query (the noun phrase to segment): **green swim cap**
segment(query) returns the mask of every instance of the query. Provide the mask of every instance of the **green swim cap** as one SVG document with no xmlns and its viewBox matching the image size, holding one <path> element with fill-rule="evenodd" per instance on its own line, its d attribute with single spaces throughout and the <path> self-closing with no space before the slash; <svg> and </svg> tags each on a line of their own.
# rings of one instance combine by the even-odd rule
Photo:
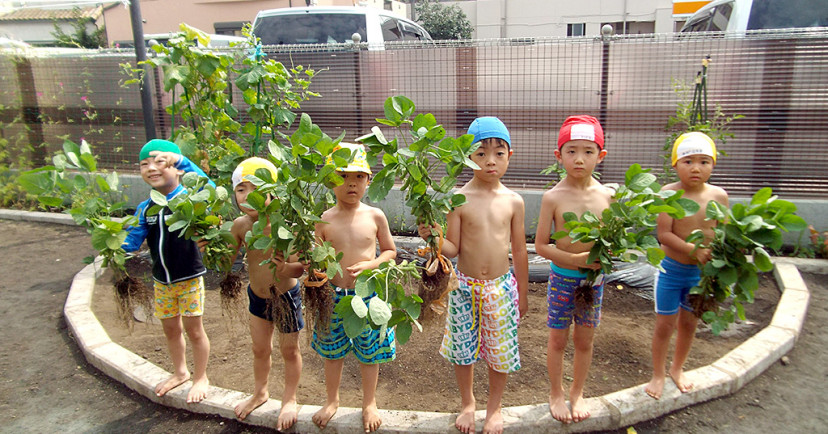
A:
<svg viewBox="0 0 828 434">
<path fill-rule="evenodd" d="M 167 152 L 171 152 L 180 155 L 182 154 L 180 148 L 174 143 L 166 140 L 158 139 L 153 139 L 146 143 L 142 148 L 139 154 L 139 161 L 143 160 L 150 157 L 150 152 L 155 151 Z"/>
</svg>

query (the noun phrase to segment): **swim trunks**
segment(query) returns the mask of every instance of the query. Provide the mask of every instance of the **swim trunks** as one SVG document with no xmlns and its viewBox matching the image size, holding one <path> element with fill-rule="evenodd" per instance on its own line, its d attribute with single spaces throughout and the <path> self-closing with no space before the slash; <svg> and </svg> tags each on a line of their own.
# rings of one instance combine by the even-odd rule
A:
<svg viewBox="0 0 828 434">
<path fill-rule="evenodd" d="M 518 343 L 518 327 L 519 317 L 517 282 L 511 271 L 493 280 L 484 280 L 471 278 L 456 270 L 459 285 L 457 289 L 449 293 L 449 298 L 445 331 L 439 353 L 450 362 L 457 365 L 469 365 L 482 358 L 495 372 L 510 373 L 520 369 L 520 361 Z"/>
<path fill-rule="evenodd" d="M 344 358 L 352 349 L 359 363 L 368 364 L 378 364 L 394 360 L 396 356 L 395 334 L 393 328 L 388 329 L 384 339 L 380 341 L 380 331 L 372 329 L 367 323 L 361 334 L 352 339 L 346 335 L 342 318 L 339 314 L 334 311 L 331 316 L 330 333 L 324 336 L 318 335 L 314 330 L 311 346 L 322 358 L 329 360 L 336 360 Z M 348 295 L 355 296 L 355 289 L 346 289 L 335 287 L 334 306 L 344 297 Z M 362 299 L 367 303 L 376 293 Z"/>
<path fill-rule="evenodd" d="M 548 303 L 548 310 L 547 327 L 557 329 L 568 329 L 573 321 L 578 325 L 593 328 L 600 324 L 603 292 L 603 274 L 599 275 L 593 285 L 593 293 L 594 305 L 587 311 L 576 308 L 573 295 L 574 290 L 582 284 L 587 277 L 586 273 L 575 270 L 565 269 L 550 263 L 551 267 L 548 283 L 547 299 Z"/>
<path fill-rule="evenodd" d="M 277 302 L 283 304 L 284 308 L 290 313 L 290 320 L 285 322 L 282 326 L 281 333 L 293 333 L 298 332 L 304 328 L 304 321 L 301 307 L 302 305 L 300 285 L 298 282 L 293 288 L 279 295 Z M 262 319 L 273 322 L 272 312 L 268 303 L 268 299 L 262 298 L 255 294 L 248 284 L 247 292 L 249 300 L 249 304 L 248 309 L 251 314 Z"/>
<path fill-rule="evenodd" d="M 200 276 L 195 278 L 169 284 L 163 284 L 156 280 L 154 282 L 155 311 L 154 316 L 160 319 L 172 318 L 179 315 L 186 316 L 202 316 L 204 303 L 204 284 L 203 277 Z"/>
<path fill-rule="evenodd" d="M 694 264 L 684 264 L 666 256 L 662 261 L 661 264 L 665 271 L 659 271 L 655 279 L 654 290 L 655 310 L 657 314 L 664 315 L 672 315 L 678 313 L 680 307 L 688 311 L 694 311 L 688 302 L 688 295 L 691 288 L 697 285 L 700 280 L 700 268 Z"/>
</svg>

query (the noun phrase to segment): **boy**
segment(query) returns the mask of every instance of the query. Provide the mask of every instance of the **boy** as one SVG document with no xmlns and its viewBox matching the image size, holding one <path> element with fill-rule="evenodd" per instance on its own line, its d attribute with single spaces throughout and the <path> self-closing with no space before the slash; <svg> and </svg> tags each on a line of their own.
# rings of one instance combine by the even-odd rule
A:
<svg viewBox="0 0 828 434">
<path fill-rule="evenodd" d="M 600 269 L 598 262 L 586 263 L 591 245 L 578 242 L 573 243 L 568 236 L 552 244 L 550 240 L 551 233 L 565 229 L 564 213 L 572 212 L 581 217 L 587 210 L 599 216 L 610 204 L 613 192 L 592 177 L 594 169 L 606 156 L 603 129 L 596 118 L 586 115 L 567 117 L 560 130 L 555 155 L 557 162 L 566 170 L 566 176 L 551 189 L 543 194 L 536 236 L 536 248 L 539 255 L 551 260 L 551 268 L 547 291 L 548 307 L 547 325 L 550 329 L 547 353 L 547 367 L 551 385 L 549 401 L 549 409 L 554 418 L 564 423 L 578 422 L 590 417 L 583 398 L 583 390 L 592 358 L 594 332 L 600 321 L 603 289 L 603 276 L 599 276 L 593 284 L 594 304 L 588 311 L 576 310 L 573 295 L 575 289 L 582 284 L 587 275 L 579 269 Z M 566 404 L 566 393 L 562 385 L 564 351 L 567 344 L 574 315 L 574 341 L 573 380 L 569 393 L 571 411 Z"/>
<path fill-rule="evenodd" d="M 446 327 L 440 350 L 441 355 L 453 364 L 461 398 L 461 409 L 455 421 L 456 428 L 463 433 L 476 432 L 474 415 L 476 402 L 473 392 L 474 363 L 481 358 L 488 363 L 489 395 L 483 433 L 499 433 L 503 431 L 501 405 L 508 374 L 520 369 L 517 326 L 528 308 L 528 256 L 525 242 L 524 217 L 525 213 L 523 198 L 499 182 L 506 172 L 512 153 L 510 135 L 502 121 L 494 117 L 481 117 L 472 122 L 468 131 L 480 145 L 469 157 L 481 168 L 474 171 L 473 178 L 456 192 L 465 196 L 467 202 L 447 215 L 447 230 L 442 252 L 447 258 L 458 257 L 456 271 L 459 288 L 449 293 Z M 418 232 L 426 239 L 433 229 L 422 225 Z M 515 273 L 510 272 L 509 254 L 511 246 Z"/>
<path fill-rule="evenodd" d="M 333 189 L 337 204 L 321 215 L 322 222 L 315 226 L 315 236 L 322 241 L 329 241 L 336 250 L 343 253 L 341 264 L 345 273 L 336 275 L 330 282 L 335 288 L 334 305 L 347 295 L 354 295 L 355 278 L 364 270 L 376 268 L 383 263 L 396 258 L 396 249 L 386 217 L 381 210 L 360 202 L 366 191 L 371 173 L 363 146 L 341 143 L 340 147 L 351 149 L 354 159 L 346 168 L 337 168 L 337 172 L 345 181 Z M 384 340 L 380 340 L 380 332 L 367 326 L 358 337 L 351 339 L 346 336 L 341 318 L 335 311 L 332 315 L 329 333 L 324 335 L 313 334 L 312 347 L 325 361 L 326 404 L 312 416 L 313 422 L 323 429 L 337 411 L 339 403 L 339 389 L 345 357 L 352 350 L 360 364 L 363 394 L 363 420 L 365 432 L 372 432 L 378 429 L 382 422 L 377 407 L 375 394 L 378 380 L 379 364 L 394 360 L 396 355 L 393 329 L 388 330 Z M 377 242 L 380 250 L 380 255 L 376 256 Z"/>
<path fill-rule="evenodd" d="M 679 178 L 678 182 L 667 185 L 663 189 L 684 191 L 683 197 L 693 200 L 699 204 L 702 211 L 679 220 L 674 219 L 663 213 L 659 215 L 657 222 L 657 236 L 666 255 L 661 264 L 664 269 L 656 278 L 654 299 L 657 316 L 652 345 L 653 373 L 651 380 L 644 389 L 647 394 L 657 400 L 661 397 L 665 381 L 667 350 L 673 332 L 677 329 L 675 351 L 669 374 L 676 387 L 683 393 L 690 391 L 693 386 L 684 376 L 683 365 L 687 358 L 694 336 L 698 320 L 687 300 L 689 290 L 700 281 L 700 269 L 711 257 L 711 251 L 685 241 L 694 230 L 703 230 L 706 243 L 713 237 L 712 228 L 716 224 L 715 220 L 706 220 L 704 210 L 711 200 L 728 207 L 728 195 L 723 189 L 707 183 L 715 166 L 717 153 L 713 140 L 702 132 L 691 132 L 680 135 L 672 147 L 671 162 Z"/>
<path fill-rule="evenodd" d="M 193 346 L 194 369 L 193 384 L 187 396 L 187 403 L 197 403 L 205 398 L 209 385 L 206 370 L 210 349 L 210 342 L 203 328 L 204 288 L 203 276 L 206 271 L 196 242 L 181 237 L 179 232 L 170 232 L 163 218 L 170 213 L 166 207 L 153 217 L 145 215 L 153 203 L 150 198 L 137 205 L 136 214 L 139 219 L 139 226 L 131 227 L 123 246 L 125 252 L 138 250 L 146 238 L 151 255 L 154 284 L 155 316 L 161 320 L 168 347 L 175 371 L 171 377 L 156 386 L 155 391 L 159 397 L 190 379 L 185 353 L 186 345 L 181 324 Z M 183 155 L 176 144 L 165 140 L 153 139 L 145 144 L 139 154 L 141 176 L 145 182 L 169 200 L 185 190 L 179 183 L 179 176 L 186 172 L 193 172 L 206 177 L 204 172 Z"/>
<path fill-rule="evenodd" d="M 252 396 L 235 407 L 235 415 L 243 421 L 254 409 L 267 402 L 269 396 L 268 383 L 271 366 L 272 340 L 274 329 L 273 319 L 268 301 L 271 297 L 271 285 L 275 285 L 278 296 L 276 303 L 282 303 L 290 318 L 282 326 L 279 336 L 279 347 L 285 367 L 282 404 L 277 421 L 277 431 L 288 430 L 297 421 L 297 407 L 296 396 L 302 368 L 302 359 L 299 347 L 299 331 L 305 326 L 301 308 L 301 293 L 298 278 L 304 273 L 304 267 L 294 256 L 285 261 L 280 253 L 273 255 L 262 250 L 248 249 L 247 254 L 249 285 L 247 291 L 249 302 L 249 321 L 253 352 L 254 391 Z M 245 176 L 252 175 L 260 168 L 268 170 L 275 181 L 278 169 L 269 161 L 263 158 L 253 157 L 242 161 L 232 173 L 232 184 L 236 202 L 244 215 L 234 220 L 231 232 L 235 240 L 236 255 L 244 243 L 245 237 L 259 217 L 257 211 L 245 206 L 249 193 L 255 190 L 254 184 L 245 180 Z M 259 264 L 268 259 L 272 260 L 277 266 L 274 274 L 269 266 Z"/>
</svg>

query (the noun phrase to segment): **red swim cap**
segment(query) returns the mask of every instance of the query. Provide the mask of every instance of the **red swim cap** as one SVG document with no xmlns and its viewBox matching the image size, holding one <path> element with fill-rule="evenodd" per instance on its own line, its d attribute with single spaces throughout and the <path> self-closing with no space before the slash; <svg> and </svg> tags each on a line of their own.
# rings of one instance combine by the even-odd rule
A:
<svg viewBox="0 0 828 434">
<path fill-rule="evenodd" d="M 560 130 L 557 145 L 558 150 L 566 143 L 573 140 L 587 140 L 596 143 L 602 151 L 604 148 L 604 135 L 602 127 L 595 117 L 587 115 L 578 115 L 568 117 L 563 124 Z"/>
</svg>

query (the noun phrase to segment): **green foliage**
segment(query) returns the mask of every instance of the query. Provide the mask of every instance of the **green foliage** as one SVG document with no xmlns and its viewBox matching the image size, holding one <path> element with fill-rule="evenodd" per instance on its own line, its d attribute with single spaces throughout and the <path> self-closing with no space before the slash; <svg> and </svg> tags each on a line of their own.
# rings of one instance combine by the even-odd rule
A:
<svg viewBox="0 0 828 434">
<path fill-rule="evenodd" d="M 680 135 L 687 132 L 702 132 L 709 136 L 717 145 L 717 152 L 723 156 L 728 156 L 723 150 L 728 140 L 735 136 L 729 132 L 730 123 L 745 117 L 741 115 L 726 115 L 721 106 L 716 104 L 712 116 L 707 116 L 706 69 L 710 62 L 706 58 L 703 62 L 704 78 L 700 72 L 693 85 L 694 95 L 690 96 L 690 85 L 680 80 L 673 80 L 673 89 L 677 96 L 678 101 L 675 115 L 669 118 L 665 129 L 669 134 L 663 147 L 663 169 L 660 179 L 665 183 L 676 181 L 678 176 L 672 171 L 671 153 L 673 144 Z"/>
<path fill-rule="evenodd" d="M 266 142 L 265 134 L 275 141 L 278 128 L 287 128 L 297 116 L 291 111 L 298 109 L 301 102 L 317 94 L 307 91 L 315 71 L 298 66 L 290 69 L 273 60 L 267 60 L 249 26 L 243 28 L 243 34 L 249 39 L 235 50 L 219 51 L 199 48 L 196 44 L 197 40 L 206 45 L 209 38 L 204 32 L 183 23 L 179 25 L 182 32 L 168 41 L 168 46 L 158 45 L 151 47 L 159 55 L 147 60 L 146 64 L 163 72 L 164 91 L 173 92 L 174 101 L 166 110 L 173 116 L 173 140 L 191 160 L 199 164 L 218 185 L 229 185 L 232 172 L 241 160 L 261 153 Z M 243 117 L 233 105 L 232 92 L 233 83 L 242 91 L 249 121 L 243 124 L 238 120 Z M 175 116 L 179 116 L 183 125 L 176 125 Z M 125 73 L 134 74 L 134 70 L 125 67 Z M 254 52 L 249 57 L 245 50 Z M 138 81 L 132 78 L 127 84 Z"/>
<path fill-rule="evenodd" d="M 355 284 L 355 296 L 348 295 L 342 298 L 334 310 L 341 316 L 346 334 L 351 338 L 355 338 L 368 326 L 381 332 L 380 340 L 384 339 L 388 329 L 396 327 L 396 340 L 401 344 L 405 344 L 409 339 L 415 326 L 421 332 L 422 328 L 417 320 L 420 316 L 422 300 L 417 294 L 407 295 L 403 284 L 420 277 L 416 264 L 403 261 L 397 265 L 393 260 L 381 264 L 377 269 L 365 270 L 357 277 Z"/>
<path fill-rule="evenodd" d="M 69 47 L 95 49 L 107 46 L 105 27 L 97 28 L 94 19 L 90 17 L 83 17 L 80 8 L 73 8 L 72 32 L 68 34 L 62 29 L 56 20 L 53 24 L 54 29 L 51 34 L 55 39 L 55 46 L 60 47 Z M 96 26 L 96 28 L 90 32 L 88 26 Z"/>
<path fill-rule="evenodd" d="M 446 137 L 446 132 L 431 113 L 414 115 L 415 105 L 411 100 L 403 96 L 395 96 L 387 99 L 384 105 L 385 118 L 377 119 L 379 123 L 396 129 L 395 137 L 390 141 L 378 126 L 373 127 L 371 133 L 356 139 L 366 145 L 368 161 L 373 167 L 381 154 L 383 169 L 375 175 L 367 192 L 369 199 L 376 203 L 386 197 L 398 178 L 402 181 L 401 189 L 405 194 L 405 202 L 419 222 L 431 226 L 449 212 L 465 203 L 465 197 L 452 191 L 464 167 L 480 169 L 468 156 L 474 151 L 473 136 L 467 134 L 456 138 Z M 436 236 L 431 236 L 428 241 L 433 253 L 438 251 Z M 437 177 L 443 170 L 446 176 Z"/>
<path fill-rule="evenodd" d="M 204 264 L 207 268 L 227 273 L 231 271 L 234 250 L 231 246 L 236 242 L 230 231 L 236 212 L 225 186 L 213 187 L 208 179 L 190 171 L 182 177 L 181 184 L 186 191 L 169 200 L 162 193 L 151 189 L 151 199 L 155 204 L 147 211 L 147 215 L 156 215 L 166 206 L 171 212 L 164 220 L 171 232 L 180 231 L 178 235 L 195 241 L 206 240 L 203 257 Z"/>
<path fill-rule="evenodd" d="M 137 225 L 137 217 L 131 216 L 120 219 L 114 217 L 125 213 L 126 199 L 120 185 L 117 173 L 97 173 L 97 159 L 92 153 L 87 143 L 83 141 L 78 145 L 66 139 L 63 145 L 63 152 L 58 152 L 53 158 L 53 165 L 24 172 L 18 178 L 18 183 L 29 193 L 36 196 L 42 207 L 48 210 L 57 207 L 65 207 L 65 212 L 71 215 L 76 224 L 86 228 L 91 236 L 92 246 L 103 258 L 103 266 L 125 274 L 124 263 L 127 255 L 121 247 L 127 236 L 127 227 Z"/>
<path fill-rule="evenodd" d="M 828 231 L 819 232 L 811 225 L 808 226 L 809 234 L 809 238 L 811 242 L 810 248 L 814 253 L 814 255 L 828 260 Z"/>
<path fill-rule="evenodd" d="M 569 212 L 564 214 L 565 223 L 564 230 L 555 232 L 551 238 L 557 240 L 569 236 L 573 242 L 594 243 L 589 253 L 587 262 L 591 263 L 598 259 L 601 266 L 600 270 L 587 270 L 588 281 L 593 281 L 601 273 L 609 274 L 613 269 L 612 257 L 619 257 L 622 261 L 635 262 L 638 258 L 638 252 L 644 252 L 649 263 L 658 267 L 664 254 L 652 233 L 656 226 L 656 220 L 659 213 L 666 213 L 677 220 L 693 214 L 699 210 L 699 205 L 693 201 L 682 197 L 683 191 L 662 190 L 654 175 L 635 163 L 626 171 L 624 184 L 619 186 L 611 184 L 606 185 L 616 190 L 613 203 L 598 216 L 588 210 L 579 219 L 576 214 Z"/>
<path fill-rule="evenodd" d="M 707 204 L 706 218 L 718 222 L 713 229 L 714 236 L 706 246 L 703 231 L 695 230 L 686 241 L 696 244 L 697 248 L 710 248 L 713 256 L 701 269 L 702 276 L 699 285 L 691 289 L 691 295 L 699 295 L 700 304 L 712 298 L 716 303 L 707 310 L 708 305 L 701 304 L 701 319 L 710 324 L 714 334 L 718 334 L 737 318 L 745 320 L 743 302 L 753 303 L 754 291 L 758 286 L 757 270 L 765 272 L 772 270 L 773 266 L 766 248 L 779 249 L 782 245 L 782 231 L 800 231 L 806 229 L 807 223 L 795 214 L 796 206 L 788 201 L 778 199 L 769 188 L 763 188 L 756 193 L 747 205 L 736 203 L 731 209 L 712 201 Z M 732 302 L 727 308 L 720 305 L 727 300 Z M 748 261 L 747 254 L 753 254 L 753 262 Z"/>
<path fill-rule="evenodd" d="M 460 7 L 456 5 L 446 6 L 437 1 L 431 0 L 424 0 L 416 3 L 415 8 L 417 16 L 417 20 L 435 40 L 446 40 L 471 39 L 473 28 L 466 15 Z"/>
<path fill-rule="evenodd" d="M 326 164 L 326 157 L 334 153 L 335 146 L 341 141 L 343 136 L 333 139 L 322 132 L 307 114 L 302 114 L 298 127 L 291 137 L 279 132 L 279 136 L 286 144 L 269 141 L 268 146 L 271 160 L 278 169 L 277 179 L 273 179 L 267 170 L 258 169 L 255 176 L 245 177 L 257 187 L 247 196 L 248 206 L 258 212 L 259 218 L 245 238 L 247 245 L 259 250 L 272 250 L 285 252 L 285 258 L 296 253 L 302 262 L 309 264 L 309 269 L 324 272 L 329 279 L 342 272 L 339 262 L 343 253 L 338 254 L 329 242 L 318 243 L 314 236 L 314 226 L 322 220 L 319 216 L 335 202 L 329 188 L 342 183 L 342 178 L 336 174 L 334 163 Z M 350 152 L 343 149 L 336 151 L 340 158 Z"/>
</svg>

